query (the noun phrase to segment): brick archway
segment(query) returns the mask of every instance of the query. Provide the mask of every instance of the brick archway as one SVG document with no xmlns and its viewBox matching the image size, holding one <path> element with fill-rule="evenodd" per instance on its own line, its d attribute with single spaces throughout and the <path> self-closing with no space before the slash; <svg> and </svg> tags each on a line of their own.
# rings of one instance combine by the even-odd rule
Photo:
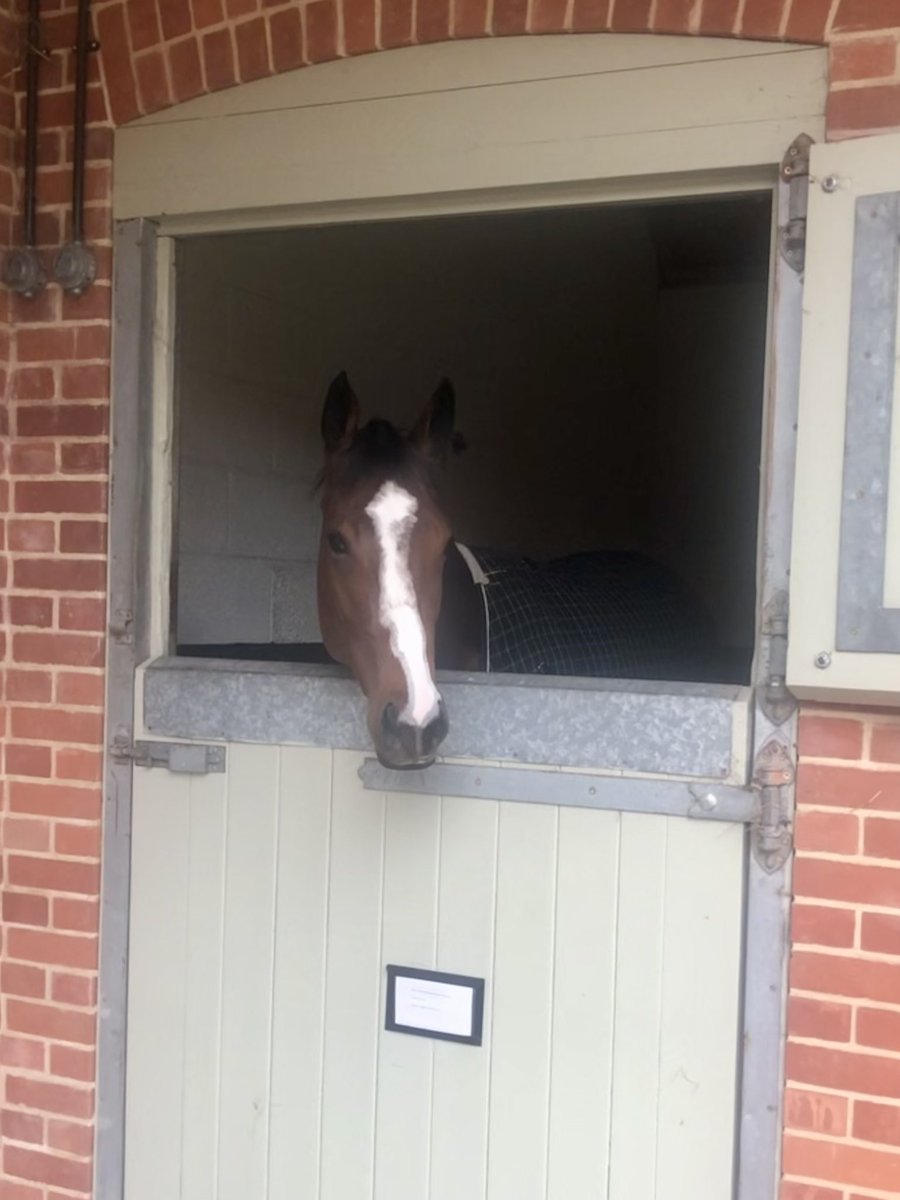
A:
<svg viewBox="0 0 900 1200">
<path fill-rule="evenodd" d="M 831 45 L 833 50 L 829 125 L 839 133 L 900 123 L 900 89 L 896 85 L 896 41 L 892 36 L 882 44 L 856 41 L 860 34 L 890 26 L 897 18 L 896 4 L 889 0 L 389 0 L 312 0 L 305 4 L 273 4 L 268 0 L 162 0 L 157 4 L 116 1 L 100 6 L 96 18 L 110 120 L 116 125 L 203 94 L 311 64 L 415 44 L 491 36 L 556 33 L 605 32 L 734 37 Z M 856 92 L 861 80 L 894 80 L 896 86 L 866 87 L 864 96 Z"/>
<path fill-rule="evenodd" d="M 94 20 L 101 51 L 92 60 L 86 232 L 100 259 L 99 281 L 81 299 L 66 298 L 52 285 L 33 302 L 0 295 L 0 446 L 7 478 L 0 482 L 3 690 L 0 702 L 3 940 L 0 1057 L 3 1148 L 0 1182 L 11 1200 L 47 1200 L 63 1192 L 73 1200 L 91 1195 L 96 1028 L 106 558 L 105 553 L 111 276 L 111 128 L 205 93 L 331 59 L 426 42 L 528 33 L 605 32 L 727 36 L 824 44 L 830 47 L 829 129 L 832 138 L 900 127 L 900 0 L 308 0 L 94 0 Z M 900 1162 L 900 872 L 875 845 L 876 821 L 900 829 L 900 720 L 875 713 L 805 715 L 801 728 L 799 855 L 810 885 L 794 916 L 797 973 L 792 1003 L 783 1200 L 854 1200 L 860 1188 L 873 1200 L 895 1195 Z M 71 141 L 71 56 L 75 0 L 47 0 L 44 41 L 54 51 L 42 71 L 38 239 L 48 258 L 67 236 Z M 0 0 L 0 245 L 13 240 L 18 187 L 15 76 L 9 48 L 21 43 L 24 0 Z M 842 856 L 856 886 L 824 880 L 827 859 Z M 854 969 L 862 952 L 880 958 L 865 974 Z M 861 819 L 875 792 L 883 812 Z M 861 912 L 869 888 L 878 912 Z"/>
</svg>

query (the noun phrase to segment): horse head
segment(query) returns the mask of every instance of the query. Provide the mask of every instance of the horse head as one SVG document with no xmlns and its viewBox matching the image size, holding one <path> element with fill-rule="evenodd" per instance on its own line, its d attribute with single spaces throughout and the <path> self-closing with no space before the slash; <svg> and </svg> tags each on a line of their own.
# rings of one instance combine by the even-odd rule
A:
<svg viewBox="0 0 900 1200">
<path fill-rule="evenodd" d="M 368 725 L 380 762 L 396 769 L 429 766 L 449 729 L 445 706 L 434 681 L 436 625 L 441 606 L 443 566 L 451 532 L 437 495 L 439 468 L 452 438 L 455 396 L 449 381 L 442 381 L 411 431 L 405 434 L 386 421 L 374 419 L 360 426 L 358 401 L 344 372 L 330 384 L 320 421 L 325 450 L 322 490 L 323 522 L 318 561 L 318 608 L 323 640 L 330 655 L 350 669 L 366 696 Z"/>
</svg>

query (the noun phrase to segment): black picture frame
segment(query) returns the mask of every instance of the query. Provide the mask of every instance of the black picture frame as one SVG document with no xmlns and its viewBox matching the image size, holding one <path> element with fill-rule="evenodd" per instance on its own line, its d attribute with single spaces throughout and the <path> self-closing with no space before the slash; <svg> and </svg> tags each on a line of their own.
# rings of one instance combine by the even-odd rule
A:
<svg viewBox="0 0 900 1200">
<path fill-rule="evenodd" d="M 386 966 L 387 981 L 385 1015 L 385 1030 L 433 1039 L 477 1046 L 482 1044 L 485 982 L 482 978 L 390 964 Z M 395 1010 L 395 990 L 398 977 L 449 984 L 470 989 L 472 993 L 472 1023 L 470 1036 L 430 1030 L 398 1023 Z"/>
</svg>

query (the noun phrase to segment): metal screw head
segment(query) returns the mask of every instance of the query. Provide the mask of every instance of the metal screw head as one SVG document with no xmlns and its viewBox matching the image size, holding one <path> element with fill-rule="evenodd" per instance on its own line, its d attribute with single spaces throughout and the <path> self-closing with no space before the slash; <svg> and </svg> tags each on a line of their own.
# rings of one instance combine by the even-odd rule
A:
<svg viewBox="0 0 900 1200">
<path fill-rule="evenodd" d="M 822 651 L 816 654 L 814 661 L 816 667 L 823 670 L 829 668 L 832 660 L 829 652 Z"/>
<path fill-rule="evenodd" d="M 821 184 L 822 190 L 827 193 L 833 193 L 838 190 L 839 185 L 839 181 L 838 177 L 832 174 L 827 176 L 822 179 Z"/>
<path fill-rule="evenodd" d="M 715 810 L 718 804 L 717 796 L 712 792 L 707 792 L 696 797 L 698 806 L 703 812 L 711 812 Z"/>
</svg>

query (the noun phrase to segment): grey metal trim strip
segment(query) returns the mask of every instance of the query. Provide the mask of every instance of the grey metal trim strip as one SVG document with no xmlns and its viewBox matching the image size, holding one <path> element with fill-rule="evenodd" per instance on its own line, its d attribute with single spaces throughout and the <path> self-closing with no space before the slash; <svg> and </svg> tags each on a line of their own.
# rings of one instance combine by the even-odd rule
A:
<svg viewBox="0 0 900 1200">
<path fill-rule="evenodd" d="M 856 207 L 844 463 L 836 645 L 839 650 L 900 653 L 900 610 L 884 606 L 887 510 L 898 309 L 898 286 L 900 282 L 900 192 L 859 197 Z"/>
<path fill-rule="evenodd" d="M 486 799 L 681 817 L 735 823 L 749 823 L 754 817 L 755 798 L 751 790 L 714 783 L 576 774 L 549 770 L 530 770 L 437 763 L 425 770 L 396 771 L 385 768 L 374 759 L 367 759 L 359 769 L 359 776 L 368 790 Z"/>
<path fill-rule="evenodd" d="M 791 891 L 791 860 L 769 874 L 751 852 L 747 854 L 742 1034 L 737 1050 L 741 1072 L 735 1179 L 735 1200 L 777 1200 L 781 1174 L 782 1118 Z M 760 615 L 764 629 L 768 614 L 780 609 L 780 598 L 788 593 L 791 543 L 803 295 L 801 280 L 777 254 L 773 256 L 773 357 L 770 392 L 763 443 L 767 448 L 762 537 Z M 758 702 L 753 712 L 753 757 L 773 738 L 779 739 L 790 758 L 796 762 L 796 713 L 777 724 Z M 771 630 L 761 640 L 757 679 L 762 697 L 769 682 L 784 677 L 782 656 Z M 784 225 L 789 215 L 789 190 L 783 182 L 778 191 L 778 222 Z M 792 810 L 793 794 L 786 801 Z"/>
<path fill-rule="evenodd" d="M 132 220 L 117 227 L 114 245 L 114 353 L 112 383 L 111 507 L 109 539 L 109 614 L 106 707 L 106 747 L 131 743 L 134 715 L 134 680 L 136 657 L 145 655 L 142 644 L 144 620 L 135 606 L 146 603 L 147 589 L 139 584 L 142 576 L 141 556 L 149 527 L 148 490 L 145 484 L 145 449 L 148 445 L 152 407 L 150 392 L 150 344 L 155 286 L 155 229 L 150 222 Z M 132 791 L 132 763 L 108 751 L 105 758 L 101 892 L 97 1104 L 93 1195 L 96 1200 L 121 1200 L 124 1186 L 125 1138 L 125 1090 Z"/>
<path fill-rule="evenodd" d="M 736 687 L 567 680 L 448 673 L 439 679 L 450 717 L 450 732 L 444 750 L 449 758 L 479 758 L 580 768 L 602 764 L 605 769 L 745 782 L 735 778 L 735 763 L 746 764 L 747 750 L 742 731 L 747 730 L 748 691 Z M 164 658 L 147 667 L 144 680 L 144 724 L 152 734 L 185 739 L 287 743 L 372 751 L 359 687 L 334 668 L 288 664 L 252 664 L 211 660 Z"/>
<path fill-rule="evenodd" d="M 792 860 L 769 874 L 751 852 L 747 857 L 742 1035 L 739 1050 L 741 1069 L 737 1200 L 775 1200 L 779 1190 L 781 1155 L 790 931 Z M 761 709 L 757 709 L 754 745 L 757 750 L 770 738 L 778 738 L 793 757 L 796 743 L 796 715 L 780 726 L 772 726 Z M 788 800 L 793 817 L 793 790 Z"/>
</svg>

